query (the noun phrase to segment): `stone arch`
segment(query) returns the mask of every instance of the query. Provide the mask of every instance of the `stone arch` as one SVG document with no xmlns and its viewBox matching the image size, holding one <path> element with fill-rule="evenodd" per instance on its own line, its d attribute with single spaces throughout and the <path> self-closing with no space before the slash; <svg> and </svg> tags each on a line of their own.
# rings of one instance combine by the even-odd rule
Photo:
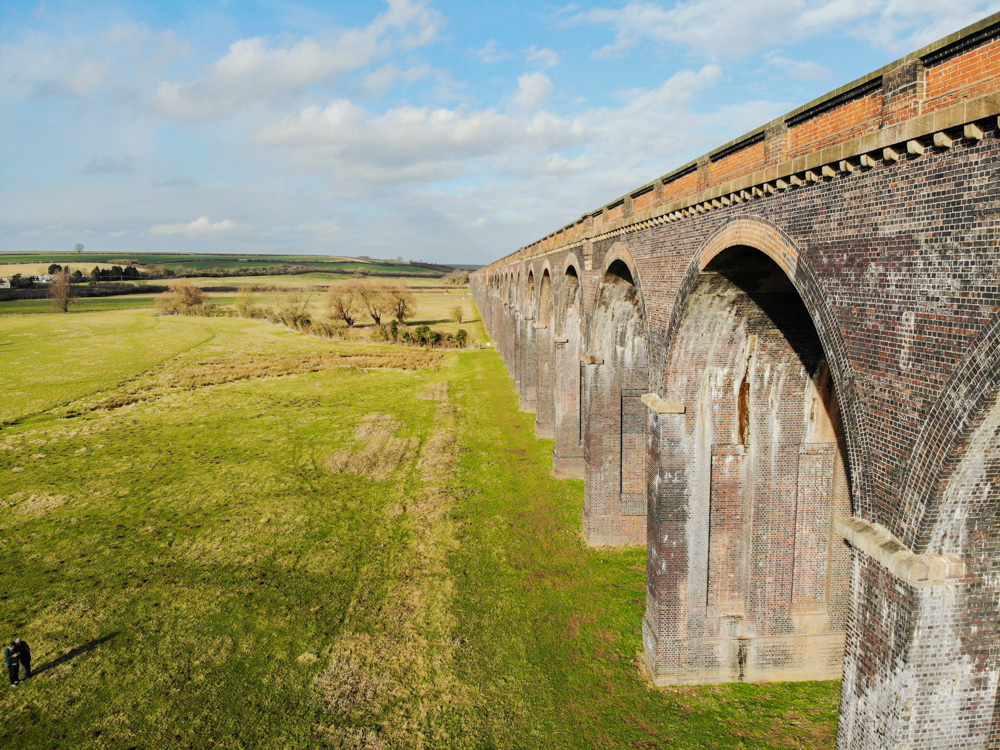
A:
<svg viewBox="0 0 1000 750">
<path fill-rule="evenodd" d="M 537 389 L 535 430 L 537 438 L 554 439 L 555 378 L 554 363 L 554 292 L 549 263 L 545 261 L 541 268 L 541 275 L 538 286 L 534 328 L 535 332 L 535 359 L 537 370 L 536 377 Z"/>
<path fill-rule="evenodd" d="M 528 263 L 525 269 L 525 282 L 521 290 L 522 298 L 520 306 L 519 327 L 519 386 L 520 390 L 519 409 L 524 412 L 537 412 L 537 370 L 535 344 L 536 335 L 535 322 L 535 314 L 537 303 L 537 282 L 533 264 Z"/>
<path fill-rule="evenodd" d="M 672 317 L 660 399 L 650 399 L 659 467 L 653 476 L 649 528 L 647 655 L 656 681 L 714 682 L 772 679 L 828 679 L 841 676 L 846 625 L 850 610 L 850 551 L 834 531 L 836 519 L 851 516 L 850 475 L 840 403 L 826 349 L 793 279 L 800 262 L 793 246 L 775 240 L 773 229 L 743 221 L 733 232 L 717 234 L 693 260 L 694 278 L 686 281 Z"/>
<path fill-rule="evenodd" d="M 939 525 L 943 510 L 941 489 L 950 470 L 962 456 L 1000 387 L 1000 315 L 994 315 L 956 366 L 938 397 L 930 409 L 915 442 L 913 451 L 904 471 L 900 496 L 899 530 L 893 529 L 901 539 L 918 553 L 931 552 L 932 530 Z"/>
<path fill-rule="evenodd" d="M 589 545 L 640 545 L 646 540 L 646 409 L 640 398 L 648 389 L 648 323 L 635 264 L 627 248 L 619 244 L 608 254 L 591 318 L 587 352 L 583 355 L 586 428 L 584 439 L 586 482 L 584 513 L 584 533 Z"/>
<path fill-rule="evenodd" d="M 515 265 L 511 271 L 510 346 L 512 353 L 512 373 L 515 383 L 515 387 L 520 397 L 522 390 L 522 381 L 521 364 L 524 357 L 523 346 L 523 325 L 522 314 L 523 296 L 521 286 L 521 277 L 520 268 Z"/>
<path fill-rule="evenodd" d="M 582 267 L 573 253 L 566 257 L 559 287 L 556 321 L 557 336 L 554 340 L 556 374 L 555 403 L 555 443 L 553 459 L 553 475 L 562 478 L 584 478 L 585 474 L 582 427 L 583 423 L 581 389 L 583 364 L 580 359 L 584 340 L 583 287 L 580 271 Z"/>
<path fill-rule="evenodd" d="M 843 333 L 823 286 L 807 260 L 803 257 L 793 241 L 776 226 L 759 217 L 734 220 L 720 227 L 706 242 L 690 262 L 674 302 L 666 339 L 666 359 L 670 358 L 671 332 L 676 329 L 688 297 L 705 266 L 726 249 L 737 246 L 752 247 L 767 256 L 786 274 L 803 302 L 825 352 L 843 421 L 853 508 L 854 513 L 868 520 L 879 520 L 872 502 L 867 421 Z"/>
</svg>

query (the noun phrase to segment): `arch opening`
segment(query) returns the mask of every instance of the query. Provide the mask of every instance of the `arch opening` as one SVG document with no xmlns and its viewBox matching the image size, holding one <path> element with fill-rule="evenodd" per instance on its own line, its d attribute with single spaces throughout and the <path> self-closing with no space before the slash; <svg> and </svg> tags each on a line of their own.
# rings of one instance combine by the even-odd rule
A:
<svg viewBox="0 0 1000 750">
<path fill-rule="evenodd" d="M 651 499 L 646 654 L 658 683 L 833 679 L 841 675 L 846 624 L 850 609 L 850 550 L 834 531 L 836 518 L 852 515 L 843 424 L 825 352 L 805 304 L 781 267 L 757 249 L 740 246 L 721 251 L 699 274 L 672 331 L 663 387 L 664 400 L 684 405 L 683 413 L 657 415 L 659 464 Z"/>
<path fill-rule="evenodd" d="M 528 270 L 525 286 L 521 291 L 522 297 L 518 327 L 520 340 L 519 347 L 519 386 L 520 390 L 519 409 L 524 412 L 537 412 L 537 377 L 535 316 L 537 304 L 537 292 L 533 268 Z"/>
<path fill-rule="evenodd" d="M 585 354 L 584 383 L 586 411 L 584 445 L 586 484 L 584 511 L 584 533 L 589 545 L 640 545 L 646 542 L 646 446 L 647 410 L 641 398 L 649 388 L 646 321 L 638 287 L 628 266 L 622 260 L 614 260 L 607 269 L 602 280 L 591 324 L 589 351 Z"/>
<path fill-rule="evenodd" d="M 551 276 L 547 267 L 543 272 L 539 286 L 534 327 L 535 331 L 536 373 L 537 390 L 535 431 L 538 438 L 554 439 L 555 415 L 555 387 L 553 329 L 553 293 Z"/>
<path fill-rule="evenodd" d="M 583 454 L 582 411 L 582 371 L 584 366 L 580 360 L 583 325 L 583 292 L 578 273 L 573 265 L 569 265 L 563 275 L 554 343 L 556 376 L 554 413 L 555 429 L 555 444 L 553 458 L 553 475 L 558 478 L 585 478 Z"/>
</svg>

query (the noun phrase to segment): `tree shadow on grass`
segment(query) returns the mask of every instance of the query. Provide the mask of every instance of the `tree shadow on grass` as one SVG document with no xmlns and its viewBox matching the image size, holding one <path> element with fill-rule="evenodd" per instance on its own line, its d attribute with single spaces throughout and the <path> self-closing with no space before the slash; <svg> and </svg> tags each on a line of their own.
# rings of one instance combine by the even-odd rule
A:
<svg viewBox="0 0 1000 750">
<path fill-rule="evenodd" d="M 32 678 L 49 670 L 53 669 L 97 648 L 99 646 L 117 637 L 120 633 L 116 631 L 76 647 L 63 655 L 32 670 Z"/>
</svg>

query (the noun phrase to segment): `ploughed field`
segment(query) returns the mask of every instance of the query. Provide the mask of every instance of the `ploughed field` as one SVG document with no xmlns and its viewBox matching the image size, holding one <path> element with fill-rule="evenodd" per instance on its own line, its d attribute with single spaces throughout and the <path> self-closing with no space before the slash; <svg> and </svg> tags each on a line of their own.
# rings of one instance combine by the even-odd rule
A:
<svg viewBox="0 0 1000 750">
<path fill-rule="evenodd" d="M 493 350 L 442 352 L 315 339 L 253 320 L 153 315 L 148 309 L 1 317 L 0 330 L 0 639 L 22 636 L 32 645 L 35 676 L 14 690 L 1 683 L 0 746 L 7 748 L 208 748 L 319 747 L 352 748 L 832 748 L 839 695 L 838 682 L 652 689 L 643 679 L 638 661 L 646 553 L 587 549 L 578 534 L 583 483 L 549 479 L 551 442 L 534 440 L 531 415 L 518 413 L 511 383 Z"/>
</svg>

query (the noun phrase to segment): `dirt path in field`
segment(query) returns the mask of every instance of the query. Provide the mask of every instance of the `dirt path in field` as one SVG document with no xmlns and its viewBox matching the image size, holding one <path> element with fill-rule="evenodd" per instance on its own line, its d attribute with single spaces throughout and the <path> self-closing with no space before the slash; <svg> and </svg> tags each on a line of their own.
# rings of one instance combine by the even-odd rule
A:
<svg viewBox="0 0 1000 750">
<path fill-rule="evenodd" d="M 455 524 L 449 513 L 454 501 L 449 487 L 456 459 L 456 411 L 448 396 L 448 383 L 440 383 L 418 397 L 438 402 L 433 427 L 420 451 L 415 473 L 419 489 L 404 507 L 391 507 L 389 523 L 401 523 L 406 530 L 407 546 L 395 561 L 395 570 L 383 572 L 393 580 L 382 610 L 371 620 L 376 624 L 369 633 L 351 629 L 351 623 L 331 648 L 328 666 L 316 681 L 333 722 L 320 730 L 322 738 L 337 748 L 418 748 L 447 745 L 450 727 L 462 725 L 461 716 L 474 702 L 475 688 L 459 683 L 453 673 L 456 620 L 451 610 L 455 587 L 446 560 L 456 544 Z"/>
</svg>

